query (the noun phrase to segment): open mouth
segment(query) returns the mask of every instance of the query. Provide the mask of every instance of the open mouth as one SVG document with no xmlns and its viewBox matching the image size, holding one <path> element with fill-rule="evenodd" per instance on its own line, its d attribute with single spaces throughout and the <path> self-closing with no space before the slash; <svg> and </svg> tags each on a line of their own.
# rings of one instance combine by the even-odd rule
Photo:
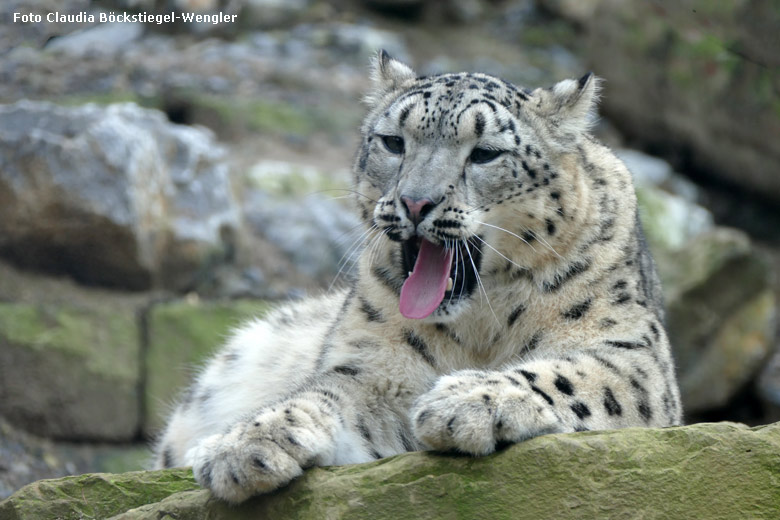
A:
<svg viewBox="0 0 780 520">
<path fill-rule="evenodd" d="M 402 259 L 404 272 L 410 273 L 402 286 L 399 308 L 404 317 L 415 319 L 422 319 L 433 313 L 444 300 L 459 299 L 470 294 L 475 289 L 481 258 L 481 251 L 476 246 L 468 247 L 465 241 L 458 241 L 454 247 L 449 249 L 419 237 L 414 237 L 402 243 Z"/>
</svg>

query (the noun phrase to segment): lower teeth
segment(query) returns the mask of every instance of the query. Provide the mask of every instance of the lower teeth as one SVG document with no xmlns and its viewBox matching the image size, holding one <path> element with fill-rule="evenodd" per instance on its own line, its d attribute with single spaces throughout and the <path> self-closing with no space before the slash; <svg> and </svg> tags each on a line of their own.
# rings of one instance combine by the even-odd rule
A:
<svg viewBox="0 0 780 520">
<path fill-rule="evenodd" d="M 453 280 L 450 276 L 450 278 L 448 278 L 446 289 L 448 291 L 452 290 L 453 286 Z"/>
</svg>

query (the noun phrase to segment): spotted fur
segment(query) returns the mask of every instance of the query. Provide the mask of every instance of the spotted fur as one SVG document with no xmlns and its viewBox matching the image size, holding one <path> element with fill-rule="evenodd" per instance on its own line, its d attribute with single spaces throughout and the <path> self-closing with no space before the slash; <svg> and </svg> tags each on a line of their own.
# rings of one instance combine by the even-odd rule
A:
<svg viewBox="0 0 780 520">
<path fill-rule="evenodd" d="M 292 305 L 240 329 L 208 365 L 171 418 L 158 447 L 159 465 L 193 465 L 196 478 L 217 496 L 234 503 L 284 485 L 311 465 L 357 463 L 416 449 L 452 450 L 477 455 L 492 453 L 498 445 L 549 433 L 640 426 L 667 426 L 681 422 L 680 398 L 665 330 L 657 277 L 639 225 L 631 177 L 622 162 L 588 133 L 588 118 L 598 93 L 598 80 L 591 75 L 561 82 L 549 89 L 524 90 L 492 76 L 466 73 L 421 77 L 383 52 L 375 59 L 372 90 L 365 99 L 369 107 L 354 167 L 356 202 L 369 230 L 357 277 L 346 290 Z M 413 262 L 413 245 L 419 236 L 454 249 L 453 285 L 438 308 L 427 318 L 412 321 L 399 314 L 399 293 Z M 405 200 L 428 200 L 422 211 L 410 212 Z"/>
</svg>

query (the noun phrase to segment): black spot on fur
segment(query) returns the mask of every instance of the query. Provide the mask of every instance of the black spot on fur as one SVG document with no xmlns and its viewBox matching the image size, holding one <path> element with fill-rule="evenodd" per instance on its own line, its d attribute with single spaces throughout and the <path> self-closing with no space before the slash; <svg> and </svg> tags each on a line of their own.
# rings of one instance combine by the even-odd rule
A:
<svg viewBox="0 0 780 520">
<path fill-rule="evenodd" d="M 536 349 L 541 338 L 542 334 L 541 332 L 536 332 L 531 338 L 523 347 L 521 350 L 524 352 L 530 352 Z"/>
<path fill-rule="evenodd" d="M 509 375 L 505 375 L 504 377 L 514 386 L 521 386 L 521 385 L 520 381 Z"/>
<path fill-rule="evenodd" d="M 359 416 L 358 419 L 357 426 L 362 438 L 371 443 L 372 438 L 371 434 L 366 425 L 362 416 Z"/>
<path fill-rule="evenodd" d="M 570 407 L 580 420 L 581 420 L 591 415 L 591 411 L 590 410 L 585 403 L 580 402 L 576 402 L 570 406 Z"/>
<path fill-rule="evenodd" d="M 556 230 L 556 227 L 554 223 L 550 219 L 546 219 L 545 221 L 547 229 L 548 235 L 553 236 Z"/>
<path fill-rule="evenodd" d="M 640 343 L 633 342 L 621 341 L 606 340 L 605 343 L 606 345 L 618 348 L 631 350 L 634 349 L 645 348 L 646 346 Z"/>
<path fill-rule="evenodd" d="M 526 309 L 525 305 L 520 304 L 509 314 L 507 326 L 511 328 L 518 318 Z"/>
<path fill-rule="evenodd" d="M 566 283 L 578 275 L 586 271 L 590 268 L 590 262 L 574 262 L 568 266 L 568 269 L 562 273 L 557 274 L 551 281 L 543 283 L 543 290 L 546 292 L 554 292 L 561 288 Z"/>
<path fill-rule="evenodd" d="M 313 391 L 334 402 L 338 402 L 340 400 L 339 396 L 335 394 L 329 390 L 325 389 L 316 389 Z"/>
<path fill-rule="evenodd" d="M 562 313 L 562 317 L 572 320 L 578 320 L 582 318 L 588 311 L 593 301 L 589 298 L 588 299 L 577 304 Z"/>
<path fill-rule="evenodd" d="M 172 451 L 170 447 L 168 447 L 163 450 L 163 468 L 172 468 L 174 463 L 173 462 L 173 458 Z"/>
<path fill-rule="evenodd" d="M 453 426 L 456 419 L 455 415 L 448 420 L 446 427 L 449 434 L 452 435 L 454 432 Z"/>
<path fill-rule="evenodd" d="M 366 317 L 369 322 L 384 322 L 384 319 L 380 311 L 372 306 L 368 301 L 361 297 L 360 299 L 360 309 Z"/>
<path fill-rule="evenodd" d="M 558 375 L 555 380 L 554 384 L 557 390 L 566 395 L 570 396 L 574 395 L 574 387 L 570 380 L 562 375 Z"/>
<path fill-rule="evenodd" d="M 399 122 L 400 126 L 404 125 L 406 120 L 408 117 L 412 107 L 411 105 L 407 105 L 402 111 L 399 117 Z"/>
<path fill-rule="evenodd" d="M 344 365 L 340 365 L 333 368 L 334 372 L 345 375 L 351 376 L 355 376 L 360 373 L 360 369 L 353 366 Z"/>
<path fill-rule="evenodd" d="M 621 292 L 616 298 L 613 303 L 617 305 L 622 305 L 627 303 L 631 300 L 631 296 L 630 294 L 626 292 Z"/>
<path fill-rule="evenodd" d="M 554 400 L 545 392 L 536 386 L 535 385 L 531 385 L 531 389 L 542 397 L 547 401 L 549 405 L 554 405 Z"/>
<path fill-rule="evenodd" d="M 485 121 L 484 117 L 481 113 L 477 113 L 475 117 L 475 128 L 474 132 L 477 137 L 481 137 L 484 131 L 485 125 Z"/>
<path fill-rule="evenodd" d="M 435 360 L 429 351 L 426 343 L 421 338 L 410 331 L 405 331 L 405 340 L 416 352 L 422 356 L 424 360 L 432 366 L 436 366 Z"/>
<path fill-rule="evenodd" d="M 532 372 L 521 369 L 516 370 L 527 379 L 526 380 L 530 383 L 534 383 L 537 378 L 537 374 Z"/>
<path fill-rule="evenodd" d="M 660 336 L 659 333 L 658 327 L 654 324 L 656 323 L 651 322 L 650 324 L 650 328 L 653 335 L 656 340 L 658 340 Z"/>
<path fill-rule="evenodd" d="M 257 456 L 253 456 L 251 460 L 252 464 L 252 465 L 261 470 L 267 470 L 268 468 L 267 464 L 259 457 Z"/>
<path fill-rule="evenodd" d="M 607 412 L 610 416 L 622 416 L 622 407 L 616 399 L 610 387 L 604 387 L 604 399 L 603 403 Z"/>
<path fill-rule="evenodd" d="M 400 294 L 400 290 L 403 284 L 395 277 L 391 271 L 383 267 L 375 266 L 371 273 L 386 287 L 396 294 Z"/>
<path fill-rule="evenodd" d="M 605 318 L 600 321 L 600 328 L 603 329 L 607 329 L 612 327 L 616 325 L 618 322 L 613 319 L 609 318 Z"/>
<path fill-rule="evenodd" d="M 652 417 L 652 411 L 649 405 L 646 401 L 643 400 L 639 402 L 637 409 L 639 413 L 642 417 L 646 423 L 650 421 Z"/>
</svg>

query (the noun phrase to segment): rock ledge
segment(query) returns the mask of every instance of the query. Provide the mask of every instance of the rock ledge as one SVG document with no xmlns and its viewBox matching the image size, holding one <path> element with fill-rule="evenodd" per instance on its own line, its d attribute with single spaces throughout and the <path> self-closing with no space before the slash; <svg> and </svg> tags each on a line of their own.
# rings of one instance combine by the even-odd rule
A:
<svg viewBox="0 0 780 520">
<path fill-rule="evenodd" d="M 33 483 L 0 504 L 0 519 L 90 518 L 141 519 L 177 518 L 181 520 L 271 518 L 370 518 L 374 519 L 437 518 L 548 519 L 567 518 L 775 518 L 780 505 L 780 423 L 754 428 L 732 423 L 713 423 L 663 429 L 633 429 L 546 436 L 527 441 L 485 458 L 477 458 L 420 452 L 391 457 L 367 464 L 313 469 L 288 487 L 271 495 L 256 498 L 236 508 L 211 499 L 206 490 L 198 490 L 188 470 L 86 475 Z"/>
</svg>

